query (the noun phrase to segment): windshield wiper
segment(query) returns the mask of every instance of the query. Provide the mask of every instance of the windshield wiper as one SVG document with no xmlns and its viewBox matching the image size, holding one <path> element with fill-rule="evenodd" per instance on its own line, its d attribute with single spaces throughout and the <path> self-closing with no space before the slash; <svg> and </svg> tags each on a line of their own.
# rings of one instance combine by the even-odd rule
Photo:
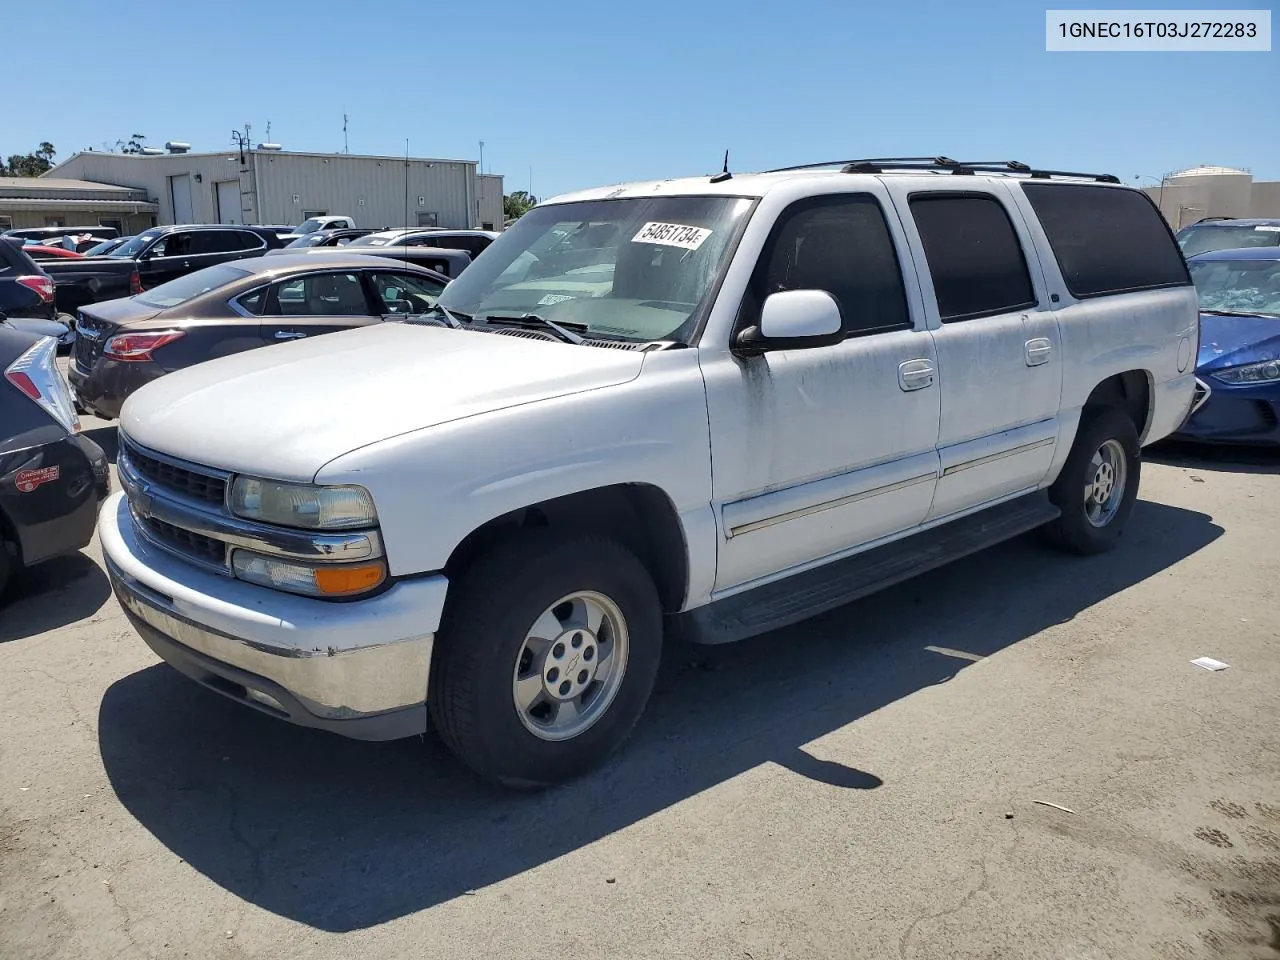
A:
<svg viewBox="0 0 1280 960">
<path fill-rule="evenodd" d="M 470 322 L 473 318 L 468 315 L 454 312 L 436 303 L 431 309 L 420 314 L 405 315 L 404 322 L 409 323 L 422 322 L 415 320 L 415 316 L 429 316 L 434 313 L 442 314 L 446 326 L 452 329 L 459 329 L 463 327 L 462 321 Z"/>
<path fill-rule="evenodd" d="M 1199 312 L 1206 314 L 1222 316 L 1276 316 L 1270 312 L 1256 311 L 1234 311 L 1210 309 L 1203 309 Z"/>
<path fill-rule="evenodd" d="M 562 341 L 580 346 L 586 342 L 584 337 L 562 326 L 539 315 L 531 313 L 526 313 L 521 315 L 512 317 L 495 316 L 491 315 L 479 319 L 484 323 L 498 325 L 505 324 L 526 326 L 533 324 L 542 326 L 550 330 L 558 336 Z"/>
</svg>

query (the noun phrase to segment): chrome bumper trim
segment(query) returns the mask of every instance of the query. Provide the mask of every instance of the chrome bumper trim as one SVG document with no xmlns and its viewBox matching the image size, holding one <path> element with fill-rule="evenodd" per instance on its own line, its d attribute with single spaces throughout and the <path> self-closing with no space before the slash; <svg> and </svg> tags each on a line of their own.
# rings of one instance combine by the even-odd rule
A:
<svg viewBox="0 0 1280 960">
<path fill-rule="evenodd" d="M 310 713 L 323 720 L 349 720 L 425 704 L 434 635 L 428 634 L 386 643 L 348 649 L 313 649 L 256 642 L 201 625 L 183 614 L 172 600 L 125 573 L 110 557 L 104 557 L 106 569 L 119 602 L 131 615 L 178 644 L 212 660 L 275 683 L 297 699 Z"/>
</svg>

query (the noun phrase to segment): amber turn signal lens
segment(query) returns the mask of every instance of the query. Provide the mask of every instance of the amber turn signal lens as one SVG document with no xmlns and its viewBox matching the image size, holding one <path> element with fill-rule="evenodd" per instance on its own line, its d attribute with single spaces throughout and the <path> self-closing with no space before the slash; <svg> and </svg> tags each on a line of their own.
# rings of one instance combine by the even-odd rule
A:
<svg viewBox="0 0 1280 960">
<path fill-rule="evenodd" d="M 320 595 L 337 596 L 364 592 L 375 588 L 385 579 L 386 571 L 385 567 L 381 562 L 365 564 L 335 567 L 318 567 L 314 572 L 315 583 Z"/>
</svg>

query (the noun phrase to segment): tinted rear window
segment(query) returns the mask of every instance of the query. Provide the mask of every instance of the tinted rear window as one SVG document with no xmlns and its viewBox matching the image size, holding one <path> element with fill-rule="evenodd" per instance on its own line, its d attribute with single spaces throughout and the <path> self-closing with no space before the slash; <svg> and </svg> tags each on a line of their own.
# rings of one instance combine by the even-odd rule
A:
<svg viewBox="0 0 1280 960">
<path fill-rule="evenodd" d="M 1036 305 L 1036 300 L 1022 248 L 1004 207 L 994 197 L 974 194 L 923 193 L 910 198 L 910 209 L 918 230 L 932 277 L 940 316 L 943 322 L 954 322 L 999 314 Z"/>
<path fill-rule="evenodd" d="M 1044 229 L 1069 291 L 1079 298 L 1190 284 L 1185 262 L 1164 221 L 1149 198 L 1139 191 L 1078 184 L 1021 184 Z"/>
</svg>

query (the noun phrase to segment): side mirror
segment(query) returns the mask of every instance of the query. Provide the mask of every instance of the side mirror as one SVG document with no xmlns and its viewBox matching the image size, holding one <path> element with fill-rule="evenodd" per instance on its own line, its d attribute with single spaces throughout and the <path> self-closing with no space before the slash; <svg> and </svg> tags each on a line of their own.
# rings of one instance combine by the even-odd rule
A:
<svg viewBox="0 0 1280 960">
<path fill-rule="evenodd" d="M 758 355 L 770 350 L 817 348 L 837 344 L 844 339 L 840 309 L 834 298 L 824 290 L 795 290 L 775 293 L 767 297 L 761 310 L 759 325 L 743 329 L 735 340 L 735 352 L 745 355 Z"/>
</svg>

